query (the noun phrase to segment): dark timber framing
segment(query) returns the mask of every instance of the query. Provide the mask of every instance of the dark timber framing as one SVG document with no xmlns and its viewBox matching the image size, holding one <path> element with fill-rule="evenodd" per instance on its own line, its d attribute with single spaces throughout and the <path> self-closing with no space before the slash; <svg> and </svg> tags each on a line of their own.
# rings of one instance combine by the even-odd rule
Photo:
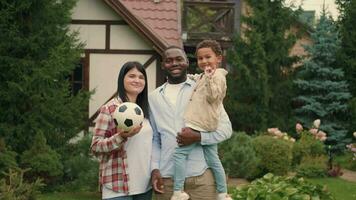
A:
<svg viewBox="0 0 356 200">
<path fill-rule="evenodd" d="M 130 49 L 111 49 L 110 43 L 111 39 L 110 34 L 111 36 L 111 25 L 123 25 L 127 26 L 130 25 L 123 20 L 72 20 L 70 24 L 77 25 L 101 25 L 105 26 L 105 47 L 96 49 L 84 49 L 83 65 L 84 81 L 83 86 L 85 90 L 89 91 L 90 67 L 90 56 L 93 54 L 116 54 L 120 55 L 120 54 L 143 55 L 151 55 L 147 61 L 142 65 L 146 68 L 156 61 L 156 85 L 160 85 L 164 82 L 164 78 L 160 69 L 161 56 L 157 50 L 146 50 L 142 49 L 142 50 L 138 49 L 134 50 Z M 93 115 L 89 117 L 87 124 L 87 128 L 94 125 L 93 121 L 94 121 L 99 113 L 99 108 Z M 113 97 L 117 94 L 115 92 L 105 103 L 109 101 Z"/>
</svg>

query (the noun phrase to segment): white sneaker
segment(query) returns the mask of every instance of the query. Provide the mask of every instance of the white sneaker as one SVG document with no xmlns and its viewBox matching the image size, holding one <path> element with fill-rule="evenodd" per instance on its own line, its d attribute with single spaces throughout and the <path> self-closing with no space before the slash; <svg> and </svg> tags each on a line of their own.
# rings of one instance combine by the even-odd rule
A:
<svg viewBox="0 0 356 200">
<path fill-rule="evenodd" d="M 189 199 L 189 195 L 183 191 L 174 191 L 174 192 L 170 200 L 187 200 Z"/>
<path fill-rule="evenodd" d="M 217 200 L 234 200 L 226 193 L 219 193 L 217 196 Z"/>
</svg>

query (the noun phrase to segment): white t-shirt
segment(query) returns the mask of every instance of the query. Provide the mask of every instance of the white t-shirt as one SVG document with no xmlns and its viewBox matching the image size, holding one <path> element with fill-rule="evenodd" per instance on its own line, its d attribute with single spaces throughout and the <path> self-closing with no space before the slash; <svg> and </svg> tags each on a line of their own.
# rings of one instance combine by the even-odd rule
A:
<svg viewBox="0 0 356 200">
<path fill-rule="evenodd" d="M 165 89 L 165 96 L 175 108 L 176 104 L 177 98 L 180 90 L 184 83 L 183 81 L 183 83 L 175 84 L 171 84 L 167 83 Z"/>
<path fill-rule="evenodd" d="M 129 195 L 132 195 L 144 193 L 151 189 L 150 179 L 151 177 L 151 170 L 150 166 L 151 162 L 151 157 L 152 143 L 153 131 L 148 120 L 144 118 L 143 126 L 140 132 L 133 137 L 129 137 L 125 144 L 124 149 L 126 150 L 127 158 L 128 169 L 129 181 L 129 194 L 115 192 L 103 186 L 102 191 L 102 198 L 111 198 Z"/>
</svg>

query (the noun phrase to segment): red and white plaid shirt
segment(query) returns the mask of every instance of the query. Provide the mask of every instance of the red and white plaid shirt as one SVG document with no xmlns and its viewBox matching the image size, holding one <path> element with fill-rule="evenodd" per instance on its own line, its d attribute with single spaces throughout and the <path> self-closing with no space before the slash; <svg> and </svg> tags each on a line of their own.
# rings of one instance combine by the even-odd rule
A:
<svg viewBox="0 0 356 200">
<path fill-rule="evenodd" d="M 117 129 L 112 117 L 112 114 L 118 105 L 119 105 L 123 102 L 116 97 L 111 100 L 101 107 L 100 112 L 97 118 L 93 137 L 92 139 L 91 150 L 96 157 L 100 159 L 99 176 L 99 184 L 101 188 L 104 185 L 110 189 L 116 192 L 123 193 L 129 193 L 128 183 L 129 179 L 127 171 L 128 167 L 126 153 L 124 149 L 124 143 L 127 141 L 121 137 L 117 133 Z"/>
</svg>

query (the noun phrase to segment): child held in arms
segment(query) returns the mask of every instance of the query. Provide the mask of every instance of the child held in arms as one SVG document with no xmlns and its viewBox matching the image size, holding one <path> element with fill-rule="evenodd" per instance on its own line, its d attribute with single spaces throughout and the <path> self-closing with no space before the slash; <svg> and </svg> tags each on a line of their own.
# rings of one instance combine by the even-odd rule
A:
<svg viewBox="0 0 356 200">
<path fill-rule="evenodd" d="M 196 80 L 196 86 L 188 103 L 184 116 L 186 127 L 182 129 L 182 133 L 186 128 L 190 128 L 200 132 L 206 132 L 215 131 L 218 125 L 220 110 L 223 106 L 223 100 L 226 94 L 226 79 L 227 71 L 219 66 L 222 60 L 222 50 L 220 44 L 214 40 L 204 40 L 197 45 L 196 49 L 197 63 L 199 68 L 205 72 L 195 75 L 189 75 L 189 78 Z M 174 193 L 170 200 L 189 200 L 189 195 L 183 191 L 185 178 L 186 160 L 194 146 L 199 144 L 195 143 L 187 146 L 181 146 L 178 141 L 180 147 L 176 148 L 174 155 L 175 168 L 174 173 Z M 224 169 L 218 156 L 217 145 L 203 145 L 205 159 L 209 167 L 213 172 L 218 193 L 217 200 L 233 200 L 227 193 L 226 177 Z"/>
</svg>

